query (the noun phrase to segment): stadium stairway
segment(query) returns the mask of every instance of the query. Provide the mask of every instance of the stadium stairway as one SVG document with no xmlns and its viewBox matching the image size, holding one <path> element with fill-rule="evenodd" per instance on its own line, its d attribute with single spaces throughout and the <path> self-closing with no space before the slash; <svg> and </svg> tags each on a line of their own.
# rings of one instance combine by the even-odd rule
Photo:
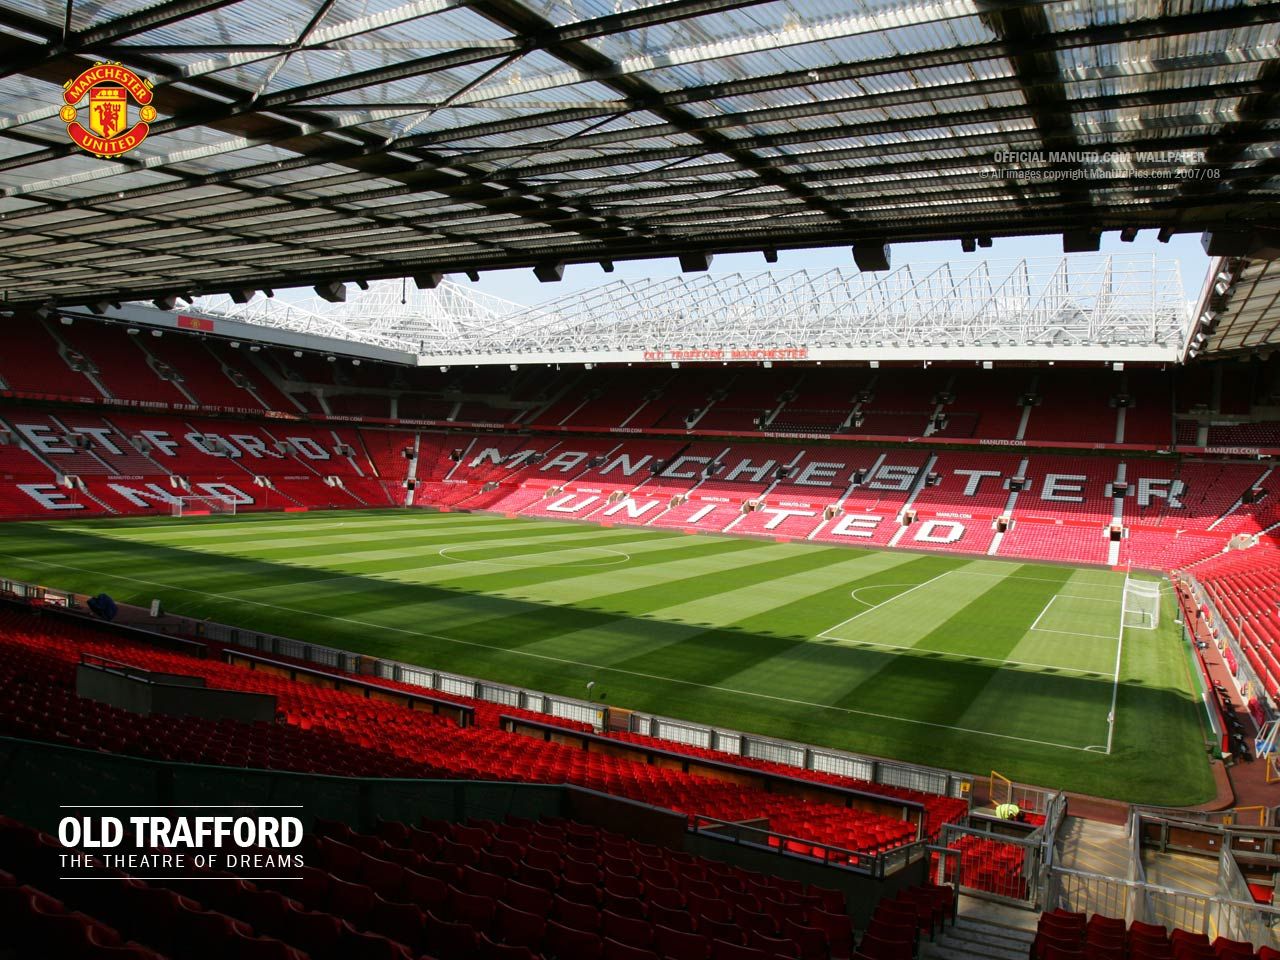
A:
<svg viewBox="0 0 1280 960">
<path fill-rule="evenodd" d="M 954 924 L 939 935 L 936 941 L 922 943 L 918 960 L 1024 960 L 1028 958 L 1035 935 L 1034 928 L 1028 929 L 1024 917 L 1012 911 L 997 914 L 992 904 L 981 903 L 969 897 L 961 897 L 960 912 Z M 1001 919 L 990 919 L 989 915 L 998 915 Z"/>
<path fill-rule="evenodd" d="M 1064 819 L 1057 836 L 1057 861 L 1060 866 L 1089 873 L 1117 876 L 1125 875 L 1129 860 L 1129 850 L 1125 825 L 1108 823 L 1076 816 L 1069 816 Z"/>
</svg>

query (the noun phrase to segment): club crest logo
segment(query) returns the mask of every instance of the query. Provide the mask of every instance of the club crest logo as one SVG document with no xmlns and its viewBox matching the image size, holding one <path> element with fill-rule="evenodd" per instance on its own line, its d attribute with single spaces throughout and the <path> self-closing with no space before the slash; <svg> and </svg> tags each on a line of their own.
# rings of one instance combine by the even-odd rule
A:
<svg viewBox="0 0 1280 960">
<path fill-rule="evenodd" d="M 85 151 L 104 158 L 117 157 L 138 146 L 149 134 L 149 124 L 156 120 L 157 112 L 151 102 L 153 98 L 151 81 L 140 78 L 132 71 L 117 63 L 104 62 L 94 65 L 64 85 L 63 104 L 59 116 L 66 122 L 69 138 Z M 129 126 L 129 105 L 131 100 L 139 105 L 137 122 Z M 78 108 L 87 97 L 87 127 L 78 120 Z"/>
</svg>

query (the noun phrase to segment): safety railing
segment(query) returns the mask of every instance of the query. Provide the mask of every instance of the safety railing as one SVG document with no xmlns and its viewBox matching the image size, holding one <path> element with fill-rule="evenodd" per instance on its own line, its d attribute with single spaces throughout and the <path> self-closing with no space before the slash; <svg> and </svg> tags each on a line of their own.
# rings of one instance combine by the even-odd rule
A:
<svg viewBox="0 0 1280 960">
<path fill-rule="evenodd" d="M 1213 811 L 1203 811 L 1175 808 L 1167 808 L 1146 806 L 1132 808 L 1147 818 L 1157 818 L 1188 821 L 1206 825 L 1252 827 L 1276 827 L 1276 808 L 1259 805 L 1248 805 Z"/>
<path fill-rule="evenodd" d="M 950 887 L 952 891 L 951 902 L 951 920 L 953 924 L 958 916 L 961 889 L 963 864 L 960 852 L 940 845 L 926 845 L 926 854 L 929 858 L 928 868 L 925 881 L 934 885 Z"/>
<path fill-rule="evenodd" d="M 958 852 L 960 856 L 961 871 L 958 882 L 961 890 L 970 895 L 1026 908 L 1036 908 L 1041 899 L 1041 865 L 1044 852 L 1039 830 L 1020 837 L 974 826 L 946 824 L 942 828 L 940 845 Z"/>
<path fill-rule="evenodd" d="M 992 808 L 1009 803 L 1015 804 L 1024 813 L 1030 813 L 1048 817 L 1054 799 L 1061 796 L 1058 791 L 1016 782 L 993 770 L 985 780 L 986 792 L 985 798 L 975 798 L 975 801 L 985 800 Z"/>
<path fill-rule="evenodd" d="M 702 815 L 690 816 L 690 831 L 711 836 L 740 845 L 749 845 L 782 857 L 797 858 L 809 861 L 816 860 L 830 866 L 869 875 L 879 879 L 893 875 L 905 867 L 928 856 L 927 844 L 921 840 L 878 854 L 862 852 L 779 833 L 749 822 L 733 822 Z"/>
<path fill-rule="evenodd" d="M 1254 696 L 1262 706 L 1268 719 L 1275 719 L 1277 715 L 1265 685 L 1257 674 L 1237 635 L 1238 628 L 1227 621 L 1206 589 L 1190 571 L 1183 570 L 1180 575 L 1189 585 L 1198 608 L 1203 607 L 1208 609 L 1216 639 L 1230 650 L 1237 666 L 1235 681 L 1240 693 L 1246 699 Z"/>
<path fill-rule="evenodd" d="M 629 730 L 643 735 L 734 755 L 785 764 L 799 768 L 838 775 L 877 784 L 910 789 L 941 796 L 969 798 L 974 776 L 963 773 L 864 756 L 846 752 L 751 734 L 710 725 L 702 725 L 645 713 L 631 713 L 629 720 Z"/>
<path fill-rule="evenodd" d="M 1208 935 L 1211 939 L 1222 936 L 1251 943 L 1254 947 L 1269 946 L 1274 949 L 1280 946 L 1280 909 L 1230 896 L 1193 893 L 1142 881 L 1128 880 L 1055 866 L 1050 872 L 1042 909 L 1058 909 L 1123 918 L 1130 923 L 1137 921 Z"/>
</svg>

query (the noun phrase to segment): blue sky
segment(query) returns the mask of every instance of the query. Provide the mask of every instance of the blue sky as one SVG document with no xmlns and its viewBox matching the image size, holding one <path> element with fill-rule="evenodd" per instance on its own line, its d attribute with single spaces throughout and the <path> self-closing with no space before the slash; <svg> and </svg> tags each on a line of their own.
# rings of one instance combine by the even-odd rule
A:
<svg viewBox="0 0 1280 960">
<path fill-rule="evenodd" d="M 622 278 L 637 279 L 678 275 L 680 267 L 674 258 L 618 262 L 613 274 L 607 274 L 596 264 L 579 264 L 566 267 L 564 279 L 557 283 L 539 283 L 529 269 L 482 272 L 480 282 L 473 284 L 461 274 L 449 276 L 452 280 L 518 303 L 531 305 Z M 1062 255 L 1060 235 L 994 239 L 993 247 L 963 254 L 958 241 L 892 245 L 891 266 L 943 262 L 962 263 L 984 260 L 1013 260 L 1021 258 L 1057 258 Z M 1146 230 L 1132 243 L 1121 243 L 1118 232 L 1104 233 L 1101 252 L 1153 255 L 1178 261 L 1186 298 L 1194 301 L 1201 287 L 1210 262 L 1201 247 L 1199 234 L 1176 235 L 1167 245 L 1157 242 L 1155 230 Z M 850 249 L 846 246 L 823 249 L 780 251 L 778 264 L 768 265 L 760 253 L 720 255 L 713 260 L 711 271 L 716 273 L 811 270 L 821 271 L 835 267 L 853 267 Z"/>
</svg>

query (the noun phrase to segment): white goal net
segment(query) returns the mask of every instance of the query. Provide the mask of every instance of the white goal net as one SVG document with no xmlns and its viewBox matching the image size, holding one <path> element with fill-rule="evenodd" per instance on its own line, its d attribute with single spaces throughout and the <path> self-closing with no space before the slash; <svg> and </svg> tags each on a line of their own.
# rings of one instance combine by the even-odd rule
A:
<svg viewBox="0 0 1280 960">
<path fill-rule="evenodd" d="M 176 517 L 213 515 L 218 514 L 236 514 L 236 501 L 218 496 L 185 496 L 176 499 L 172 505 L 172 515 Z"/>
<path fill-rule="evenodd" d="M 1153 630 L 1157 628 L 1159 622 L 1160 600 L 1160 581 L 1126 579 L 1123 603 L 1123 626 L 1128 627 Z"/>
</svg>

